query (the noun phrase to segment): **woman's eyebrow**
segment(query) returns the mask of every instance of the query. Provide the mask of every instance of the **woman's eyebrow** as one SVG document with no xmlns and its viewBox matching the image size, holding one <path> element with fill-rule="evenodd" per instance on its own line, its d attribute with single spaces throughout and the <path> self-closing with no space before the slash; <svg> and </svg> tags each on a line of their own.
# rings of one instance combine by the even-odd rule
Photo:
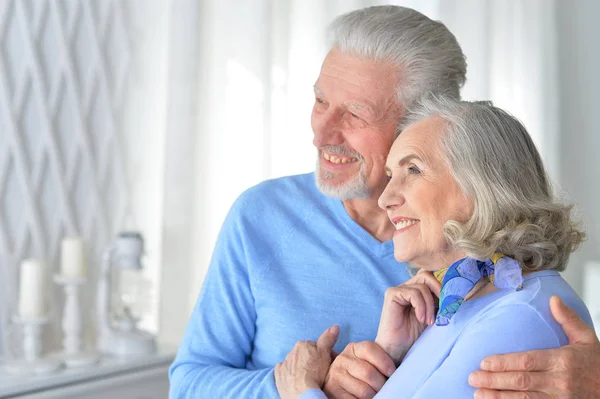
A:
<svg viewBox="0 0 600 399">
<path fill-rule="evenodd" d="M 422 159 L 420 157 L 413 153 L 414 154 L 409 154 L 400 159 L 397 163 L 398 166 L 405 164 L 414 159 L 419 160 L 417 161 L 422 161 Z"/>
<path fill-rule="evenodd" d="M 413 153 L 414 154 L 409 154 L 401 158 L 395 165 L 396 166 L 401 166 L 407 163 L 411 160 L 415 159 L 420 161 L 422 162 L 421 158 L 415 154 Z M 392 169 L 386 165 L 384 168 L 384 171 L 389 174 L 392 172 Z"/>
</svg>

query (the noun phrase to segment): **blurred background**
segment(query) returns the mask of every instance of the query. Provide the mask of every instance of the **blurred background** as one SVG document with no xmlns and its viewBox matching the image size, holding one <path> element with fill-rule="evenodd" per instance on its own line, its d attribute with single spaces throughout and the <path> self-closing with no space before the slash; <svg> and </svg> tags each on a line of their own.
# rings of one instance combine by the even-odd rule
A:
<svg viewBox="0 0 600 399">
<path fill-rule="evenodd" d="M 200 289 L 220 226 L 232 202 L 242 191 L 265 179 L 314 170 L 316 152 L 311 143 L 310 113 L 313 101 L 312 88 L 327 50 L 325 27 L 335 16 L 350 10 L 376 4 L 396 4 L 411 7 L 445 23 L 458 39 L 468 59 L 468 81 L 462 93 L 465 99 L 489 99 L 519 117 L 527 126 L 543 156 L 552 178 L 565 197 L 577 203 L 588 233 L 588 242 L 578 251 L 564 275 L 587 302 L 594 316 L 600 314 L 600 299 L 588 286 L 596 287 L 600 257 L 600 169 L 597 95 L 600 90 L 599 2 L 592 0 L 441 0 L 388 1 L 344 0 L 0 0 L 0 353 L 8 353 L 18 341 L 18 330 L 10 320 L 17 306 L 20 261 L 31 256 L 46 259 L 52 274 L 58 270 L 60 240 L 67 235 L 83 236 L 88 246 L 89 289 L 84 292 L 84 302 L 93 306 L 101 253 L 119 230 L 140 230 L 146 238 L 146 291 L 143 327 L 157 334 L 160 340 L 177 346 Z M 61 296 L 57 287 L 51 287 L 50 305 L 54 319 L 45 339 L 51 348 L 60 345 Z M 93 326 L 92 310 L 87 320 Z"/>
</svg>

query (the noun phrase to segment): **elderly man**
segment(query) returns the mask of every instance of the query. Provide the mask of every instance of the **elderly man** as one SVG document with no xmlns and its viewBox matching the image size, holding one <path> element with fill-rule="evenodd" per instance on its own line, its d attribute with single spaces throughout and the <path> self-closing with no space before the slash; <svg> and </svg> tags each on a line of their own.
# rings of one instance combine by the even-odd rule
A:
<svg viewBox="0 0 600 399">
<path fill-rule="evenodd" d="M 275 366 L 284 359 L 299 340 L 315 339 L 329 326 L 338 324 L 339 337 L 334 349 L 341 353 L 332 366 L 324 391 L 335 397 L 368 397 L 377 392 L 394 369 L 394 364 L 376 344 L 347 344 L 354 342 L 373 340 L 376 334 L 385 290 L 410 278 L 406 266 L 394 261 L 391 237 L 395 229 L 376 203 L 386 184 L 385 161 L 394 138 L 395 129 L 407 106 L 425 92 L 435 92 L 457 97 L 465 80 L 466 62 L 456 39 L 443 24 L 433 21 L 414 10 L 393 6 L 380 6 L 354 11 L 338 18 L 332 24 L 333 42 L 314 87 L 315 103 L 311 119 L 318 156 L 316 172 L 267 181 L 244 192 L 232 207 L 221 230 L 206 279 L 170 373 L 171 398 L 197 397 L 224 398 L 278 398 Z M 477 376 L 483 387 L 515 389 L 523 380 L 511 371 L 495 379 L 485 372 Z M 512 369 L 521 361 L 510 358 L 499 361 L 492 359 L 493 369 Z M 549 357 L 559 362 L 574 356 L 554 351 Z M 553 387 L 551 375 L 538 382 L 538 386 Z M 574 346 L 570 352 L 587 354 Z M 533 353 L 525 359 L 539 359 Z M 599 343 L 588 344 L 596 350 Z"/>
</svg>

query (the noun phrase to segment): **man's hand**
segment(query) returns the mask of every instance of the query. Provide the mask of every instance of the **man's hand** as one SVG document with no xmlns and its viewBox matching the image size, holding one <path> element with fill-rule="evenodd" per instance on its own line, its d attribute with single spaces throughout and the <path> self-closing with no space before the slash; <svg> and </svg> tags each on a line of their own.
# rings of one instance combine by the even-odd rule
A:
<svg viewBox="0 0 600 399">
<path fill-rule="evenodd" d="M 295 399 L 304 392 L 314 388 L 321 388 L 325 380 L 331 361 L 331 355 L 333 347 L 339 336 L 339 326 L 332 326 L 323 333 L 315 343 L 311 341 L 299 341 L 286 357 L 283 363 L 279 363 L 275 366 L 274 373 L 276 385 L 279 394 L 282 399 Z"/>
<path fill-rule="evenodd" d="M 379 345 L 369 341 L 348 344 L 342 353 L 337 356 L 330 367 L 323 390 L 329 398 L 341 399 L 360 398 L 372 398 L 381 388 L 388 378 L 392 375 L 396 368 L 393 361 Z"/>
<path fill-rule="evenodd" d="M 600 398 L 600 343 L 593 329 L 583 322 L 576 313 L 562 302 L 558 297 L 554 295 L 549 302 L 553 317 L 562 327 L 569 340 L 569 345 L 555 349 L 491 356 L 483 360 L 481 364 L 482 371 L 478 371 L 471 374 L 469 382 L 473 387 L 480 388 L 475 395 L 475 399 L 507 399 L 520 398 L 539 399 L 556 398 L 567 399 Z"/>
</svg>

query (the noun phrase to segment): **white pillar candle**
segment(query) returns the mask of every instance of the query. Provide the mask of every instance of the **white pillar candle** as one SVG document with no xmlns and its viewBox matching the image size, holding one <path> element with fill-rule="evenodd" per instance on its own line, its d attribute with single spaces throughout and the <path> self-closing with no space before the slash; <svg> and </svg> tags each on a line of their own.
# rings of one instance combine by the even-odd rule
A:
<svg viewBox="0 0 600 399">
<path fill-rule="evenodd" d="M 35 318 L 44 317 L 46 314 L 45 298 L 46 294 L 46 267 L 43 261 L 32 259 L 27 259 L 22 262 L 21 266 L 19 300 L 19 315 L 23 318 Z"/>
<path fill-rule="evenodd" d="M 85 249 L 83 240 L 79 237 L 67 237 L 62 240 L 61 247 L 61 275 L 65 277 L 71 277 L 80 278 L 86 276 L 87 270 L 85 255 Z"/>
</svg>

